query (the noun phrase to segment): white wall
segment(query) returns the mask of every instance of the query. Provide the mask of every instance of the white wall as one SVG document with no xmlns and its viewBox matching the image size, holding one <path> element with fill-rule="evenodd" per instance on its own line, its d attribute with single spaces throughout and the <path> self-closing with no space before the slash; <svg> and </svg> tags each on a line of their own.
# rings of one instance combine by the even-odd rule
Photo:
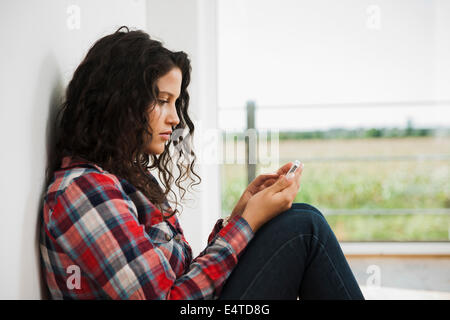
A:
<svg viewBox="0 0 450 320">
<path fill-rule="evenodd" d="M 197 1 L 153 1 L 135 0 L 73 0 L 69 1 L 55 0 L 30 1 L 20 0 L 3 0 L 0 4 L 0 91 L 0 176 L 1 217 L 0 230 L 0 299 L 37 299 L 41 297 L 39 278 L 38 229 L 37 219 L 44 189 L 44 177 L 49 146 L 52 141 L 52 130 L 50 125 L 55 114 L 55 109 L 74 70 L 95 40 L 114 31 L 122 25 L 145 30 L 147 26 L 146 14 L 154 14 L 161 19 L 157 22 L 153 19 L 151 26 L 154 34 L 169 35 L 170 44 L 188 52 L 192 50 L 197 60 L 200 55 L 200 42 L 194 38 L 200 24 L 196 22 L 203 13 Z M 195 65 L 192 100 L 201 117 L 207 115 L 197 107 L 214 100 L 214 94 L 201 99 L 197 96 L 205 85 L 200 83 L 200 62 L 196 60 Z M 171 10 L 162 12 L 158 5 L 162 3 Z M 183 18 L 183 24 L 177 24 L 177 18 Z M 184 11 L 172 5 L 184 6 Z M 201 221 L 201 211 L 195 213 Z M 200 242 L 194 234 L 194 244 Z M 216 185 L 210 190 L 216 193 Z M 216 178 L 213 168 L 211 177 Z M 189 19 L 187 12 L 194 14 Z M 176 32 L 179 36 L 173 37 Z M 200 209 L 205 207 L 204 202 Z"/>
<path fill-rule="evenodd" d="M 1 142 L 0 167 L 1 222 L 0 227 L 0 299 L 35 299 L 40 297 L 37 219 L 44 186 L 44 176 L 51 133 L 50 122 L 63 91 L 75 68 L 81 61 L 93 41 L 113 31 L 123 24 L 140 28 L 145 27 L 145 2 L 141 0 L 113 1 L 108 0 L 92 1 L 65 1 L 55 0 L 37 1 L 12 0 L 0 2 L 0 37 L 1 41 L 0 60 L 0 138 Z M 79 25 L 77 16 L 79 8 Z"/>
</svg>

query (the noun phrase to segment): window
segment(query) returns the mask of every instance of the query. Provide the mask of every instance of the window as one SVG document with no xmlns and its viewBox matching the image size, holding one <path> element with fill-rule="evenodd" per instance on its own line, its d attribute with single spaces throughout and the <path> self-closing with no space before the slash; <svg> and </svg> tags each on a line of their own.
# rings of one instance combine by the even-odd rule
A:
<svg viewBox="0 0 450 320">
<path fill-rule="evenodd" d="M 225 156 L 241 152 L 241 159 L 225 161 L 222 167 L 222 207 L 224 216 L 229 214 L 247 184 L 247 168 L 242 157 L 245 150 L 246 106 L 248 101 L 255 101 L 255 127 L 260 132 L 268 131 L 278 132 L 278 165 L 298 159 L 305 163 L 302 185 L 295 202 L 309 202 L 323 212 L 340 241 L 448 241 L 450 236 L 450 93 L 447 89 L 450 85 L 450 5 L 442 1 L 396 1 L 377 5 L 370 1 L 314 1 L 240 1 L 218 0 L 219 122 L 225 138 Z M 278 167 L 257 164 L 256 174 L 274 171 Z M 241 137 L 232 144 L 232 136 Z"/>
</svg>

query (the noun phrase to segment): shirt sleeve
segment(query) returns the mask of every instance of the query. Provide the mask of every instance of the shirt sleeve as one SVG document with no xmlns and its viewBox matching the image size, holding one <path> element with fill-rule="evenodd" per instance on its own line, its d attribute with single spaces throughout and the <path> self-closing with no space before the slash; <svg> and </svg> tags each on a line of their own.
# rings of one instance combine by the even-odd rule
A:
<svg viewBox="0 0 450 320">
<path fill-rule="evenodd" d="M 137 219 L 137 209 L 132 201 L 114 181 L 111 177 L 97 173 L 89 173 L 78 178 L 70 184 L 58 198 L 47 226 L 51 235 L 64 251 L 96 285 L 98 285 L 110 299 L 217 299 L 225 281 L 237 263 L 239 255 L 253 237 L 252 229 L 243 217 L 235 217 L 215 235 L 201 255 L 194 259 L 184 274 L 178 278 L 171 268 L 168 257 L 155 244 Z"/>
<path fill-rule="evenodd" d="M 223 226 L 222 224 L 224 219 L 220 218 L 222 219 L 218 219 L 214 226 L 212 231 L 211 232 L 208 237 L 208 244 L 211 243 L 211 242 L 222 228 Z"/>
</svg>

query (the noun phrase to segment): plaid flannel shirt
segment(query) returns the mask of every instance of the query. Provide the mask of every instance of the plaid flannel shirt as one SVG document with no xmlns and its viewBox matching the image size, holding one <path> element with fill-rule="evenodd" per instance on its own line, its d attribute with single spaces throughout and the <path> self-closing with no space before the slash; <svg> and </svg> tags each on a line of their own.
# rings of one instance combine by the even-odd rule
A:
<svg viewBox="0 0 450 320">
<path fill-rule="evenodd" d="M 44 197 L 40 243 L 41 260 L 43 275 L 52 299 L 217 299 L 225 281 L 238 262 L 238 258 L 253 236 L 252 230 L 244 218 L 235 216 L 226 226 L 222 228 L 222 219 L 218 220 L 208 238 L 208 246 L 193 260 L 192 251 L 185 238 L 176 215 L 163 221 L 162 213 L 168 213 L 172 211 L 166 199 L 162 212 L 151 203 L 143 194 L 127 181 L 109 173 L 96 164 L 78 159 L 64 156 L 60 170 L 56 171 Z M 151 179 L 157 180 L 149 172 Z"/>
</svg>

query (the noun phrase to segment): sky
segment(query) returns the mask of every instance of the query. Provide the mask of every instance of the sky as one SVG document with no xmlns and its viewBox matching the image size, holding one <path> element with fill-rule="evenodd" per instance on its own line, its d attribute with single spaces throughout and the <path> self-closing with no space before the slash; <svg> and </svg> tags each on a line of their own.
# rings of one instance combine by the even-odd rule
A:
<svg viewBox="0 0 450 320">
<path fill-rule="evenodd" d="M 288 0 L 273 1 L 265 0 L 218 0 L 218 87 L 219 127 L 223 129 L 238 129 L 246 126 L 245 107 L 247 101 L 253 100 L 259 108 L 256 114 L 256 127 L 296 130 L 313 130 L 334 127 L 350 128 L 365 127 L 405 127 L 409 118 L 415 127 L 450 127 L 450 1 L 397 0 L 393 1 L 344 0 L 340 1 L 324 0 L 310 1 Z"/>
</svg>

